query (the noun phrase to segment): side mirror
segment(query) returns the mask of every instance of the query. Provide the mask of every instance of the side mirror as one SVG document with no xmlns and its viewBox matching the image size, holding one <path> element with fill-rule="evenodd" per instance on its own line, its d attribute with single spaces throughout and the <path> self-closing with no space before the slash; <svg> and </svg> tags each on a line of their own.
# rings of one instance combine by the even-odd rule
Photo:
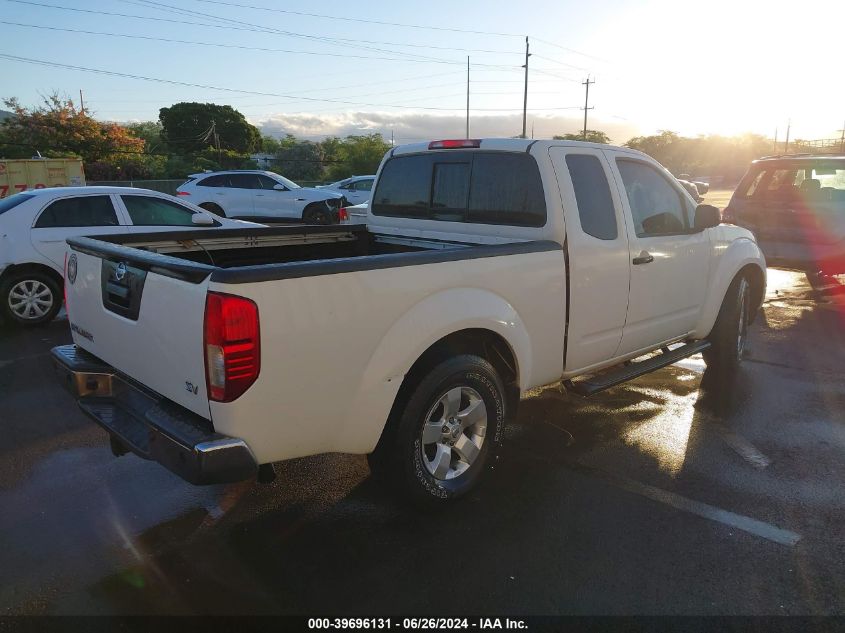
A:
<svg viewBox="0 0 845 633">
<path fill-rule="evenodd" d="M 275 185 L 274 185 L 273 189 L 277 191 L 287 191 L 287 188 L 282 184 L 277 184 Z"/>
<path fill-rule="evenodd" d="M 213 218 L 203 213 L 194 213 L 191 218 L 192 224 L 202 226 L 212 226 L 216 223 Z"/>
<path fill-rule="evenodd" d="M 718 208 L 712 205 L 706 204 L 699 204 L 696 208 L 694 218 L 694 228 L 698 231 L 718 226 L 721 222 L 721 214 Z"/>
</svg>

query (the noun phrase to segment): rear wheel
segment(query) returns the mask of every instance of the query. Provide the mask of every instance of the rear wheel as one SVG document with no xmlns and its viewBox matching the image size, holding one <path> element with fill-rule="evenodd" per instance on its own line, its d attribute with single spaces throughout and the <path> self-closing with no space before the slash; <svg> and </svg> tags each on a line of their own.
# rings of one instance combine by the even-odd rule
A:
<svg viewBox="0 0 845 633">
<path fill-rule="evenodd" d="M 198 205 L 198 206 L 213 214 L 214 214 L 220 217 L 227 217 L 224 211 L 219 205 L 212 203 L 202 203 Z"/>
<path fill-rule="evenodd" d="M 703 355 L 709 371 L 729 378 L 737 370 L 748 347 L 748 332 L 750 301 L 750 285 L 745 276 L 741 275 L 733 280 L 724 299 L 715 324 L 708 338 L 712 346 L 704 351 Z"/>
<path fill-rule="evenodd" d="M 441 504 L 466 494 L 479 482 L 495 442 L 500 438 L 506 414 L 506 403 L 504 386 L 494 367 L 486 360 L 474 355 L 461 355 L 442 362 L 429 371 L 414 388 L 393 427 L 386 429 L 375 451 L 369 458 L 374 473 L 398 485 L 416 501 L 431 504 Z"/>
<path fill-rule="evenodd" d="M 46 273 L 38 271 L 24 271 L 10 274 L 0 285 L 0 311 L 7 322 L 23 326 L 33 326 L 51 322 L 62 307 L 62 293 L 60 285 L 53 277 Z"/>
</svg>

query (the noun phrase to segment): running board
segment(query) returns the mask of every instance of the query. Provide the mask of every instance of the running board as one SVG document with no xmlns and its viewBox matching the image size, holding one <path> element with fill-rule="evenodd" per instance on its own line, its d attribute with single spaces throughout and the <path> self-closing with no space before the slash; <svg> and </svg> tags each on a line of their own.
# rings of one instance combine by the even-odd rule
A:
<svg viewBox="0 0 845 633">
<path fill-rule="evenodd" d="M 638 362 L 629 362 L 620 368 L 609 372 L 595 375 L 589 378 L 575 382 L 571 380 L 564 381 L 567 390 L 584 397 L 588 397 L 605 390 L 674 363 L 685 358 L 695 355 L 710 347 L 710 341 L 702 340 L 685 344 L 673 350 L 666 348 L 659 354 Z"/>
</svg>

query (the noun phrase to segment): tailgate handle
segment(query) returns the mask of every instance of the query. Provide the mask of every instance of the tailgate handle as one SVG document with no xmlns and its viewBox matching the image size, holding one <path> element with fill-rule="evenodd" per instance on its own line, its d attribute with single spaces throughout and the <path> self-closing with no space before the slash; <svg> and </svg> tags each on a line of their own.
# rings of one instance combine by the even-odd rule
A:
<svg viewBox="0 0 845 633">
<path fill-rule="evenodd" d="M 112 282 L 107 282 L 107 291 L 109 295 L 115 295 L 120 298 L 126 300 L 129 296 L 129 288 L 116 284 Z"/>
</svg>

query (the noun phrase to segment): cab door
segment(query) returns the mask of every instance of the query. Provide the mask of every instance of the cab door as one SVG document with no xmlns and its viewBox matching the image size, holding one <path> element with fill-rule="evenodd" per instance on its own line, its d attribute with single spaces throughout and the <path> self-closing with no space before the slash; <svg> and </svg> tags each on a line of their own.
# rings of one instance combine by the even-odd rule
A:
<svg viewBox="0 0 845 633">
<path fill-rule="evenodd" d="M 558 182 L 566 227 L 566 243 L 569 271 L 569 313 L 565 365 L 565 372 L 582 370 L 616 357 L 626 319 L 630 273 L 629 241 L 623 216 L 620 194 L 613 181 L 609 164 L 602 150 L 563 146 L 549 148 L 550 156 Z"/>
<path fill-rule="evenodd" d="M 63 268 L 65 253 L 67 249 L 66 239 L 74 236 L 107 235 L 127 233 L 127 229 L 119 219 L 110 194 L 89 195 L 75 194 L 70 196 L 52 200 L 38 213 L 30 233 L 31 242 L 36 251 L 56 265 L 59 269 Z"/>
<path fill-rule="evenodd" d="M 708 231 L 693 231 L 695 203 L 668 172 L 648 160 L 617 153 L 608 152 L 623 202 L 631 255 L 629 303 L 619 356 L 646 349 L 684 336 L 695 328 L 704 303 L 709 275 L 711 249 Z"/>
</svg>

